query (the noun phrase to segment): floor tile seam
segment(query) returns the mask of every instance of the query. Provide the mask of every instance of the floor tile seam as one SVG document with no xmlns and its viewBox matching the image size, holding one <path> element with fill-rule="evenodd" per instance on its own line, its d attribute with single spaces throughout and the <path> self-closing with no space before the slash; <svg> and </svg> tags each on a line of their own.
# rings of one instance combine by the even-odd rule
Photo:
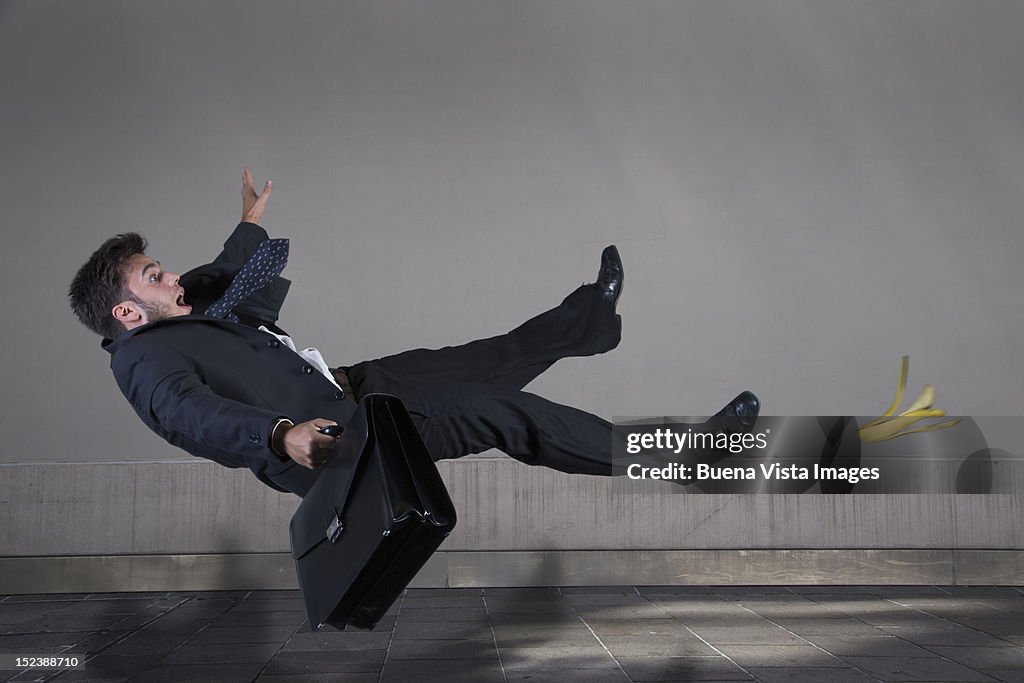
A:
<svg viewBox="0 0 1024 683">
<path fill-rule="evenodd" d="M 503 662 L 497 640 L 493 622 L 490 611 L 487 604 L 487 596 L 482 589 L 481 596 L 488 622 L 488 627 L 491 634 L 491 641 L 494 647 L 498 659 L 499 669 L 503 678 L 503 681 L 508 682 L 508 675 Z M 559 589 L 558 593 L 561 594 Z"/>
<path fill-rule="evenodd" d="M 231 605 L 222 610 L 219 614 L 209 619 L 206 624 L 197 631 L 190 635 L 173 649 L 162 656 L 166 656 L 176 651 L 188 643 L 200 633 L 211 627 L 211 625 L 217 619 L 231 611 L 237 604 L 239 604 L 251 595 L 254 591 L 248 591 L 244 596 L 236 601 L 233 601 Z M 184 601 L 173 609 L 181 608 L 182 604 L 185 604 L 194 598 L 190 596 Z"/>
<path fill-rule="evenodd" d="M 865 590 L 865 586 L 858 584 L 835 584 L 836 587 L 843 587 L 847 588 L 854 587 L 862 591 L 860 594 L 852 593 L 840 593 L 846 595 L 868 596 L 873 595 Z M 787 585 L 783 586 L 791 595 L 808 598 L 812 598 L 816 595 L 825 595 L 827 594 L 801 593 L 794 590 L 794 585 Z M 832 586 L 831 584 L 809 584 L 806 586 L 800 586 L 798 587 L 819 586 L 826 588 Z M 838 595 L 833 593 L 827 595 Z"/>
<path fill-rule="evenodd" d="M 46 681 L 50 681 L 56 679 L 68 671 L 72 671 L 71 669 L 66 671 L 59 671 L 55 672 L 51 675 L 43 675 L 43 678 L 36 680 Z M 76 646 L 69 646 L 64 650 L 57 654 L 63 654 L 69 651 Z M 82 662 L 83 670 L 85 665 L 85 661 Z"/>
<path fill-rule="evenodd" d="M 10 594 L 0 597 L 0 603 L 21 604 L 40 602 L 46 603 L 53 602 L 83 602 L 87 601 L 91 603 L 106 600 L 154 600 L 174 598 L 178 595 L 191 591 L 109 591 L 97 593 L 55 593 L 33 594 Z M 43 596 L 38 599 L 26 600 L 13 600 L 13 598 L 20 598 L 26 595 L 36 595 Z M 208 592 L 225 592 L 223 591 L 203 591 Z M 250 593 L 263 591 L 247 591 Z M 190 599 L 195 596 L 186 596 Z M 68 596 L 81 596 L 79 597 L 66 597 Z"/>
<path fill-rule="evenodd" d="M 880 598 L 884 602 L 893 604 L 905 610 L 912 611 L 933 618 L 938 618 L 960 627 L 969 628 L 981 634 L 991 638 L 1003 639 L 998 637 L 959 623 L 931 613 L 920 610 L 910 605 L 902 604 L 891 598 L 875 595 L 874 597 Z M 874 628 L 879 628 L 876 626 L 868 623 L 855 616 L 836 610 L 850 618 Z M 887 631 L 891 635 L 911 644 L 920 647 L 924 647 L 909 640 L 904 639 L 897 635 Z M 1005 641 L 1012 645 L 1016 644 Z M 952 594 L 949 594 L 952 598 Z"/>
<path fill-rule="evenodd" d="M 561 591 L 561 587 L 558 587 L 558 594 L 561 595 L 564 602 L 580 621 L 609 656 L 622 675 L 632 683 L 633 677 L 629 675 L 623 667 L 622 663 L 611 651 L 602 639 L 594 630 L 575 606 L 565 599 L 565 595 Z M 640 593 L 636 586 L 630 586 L 638 596 L 643 597 Z M 645 599 L 649 605 L 650 600 Z"/>
<path fill-rule="evenodd" d="M 997 679 L 976 668 L 957 662 L 951 662 L 960 667 L 966 668 L 977 674 L 987 676 L 992 680 L 998 681 L 1003 679 Z M 874 658 L 877 659 L 899 659 L 902 663 L 911 660 L 931 660 L 934 658 L 928 657 L 891 657 L 889 658 Z M 961 679 L 924 679 L 925 683 L 934 680 L 940 683 L 960 683 Z M 990 671 L 998 667 L 989 667 Z M 1015 671 L 1019 671 L 1019 669 L 1009 669 Z M 855 655 L 846 655 L 850 657 Z"/>
<path fill-rule="evenodd" d="M 260 670 L 253 679 L 254 681 L 263 675 L 263 674 L 276 657 L 282 652 L 287 644 L 291 641 L 302 626 L 301 622 L 281 644 L 271 657 L 264 663 Z M 190 640 L 203 631 L 210 627 L 209 624 L 188 639 Z"/>
<path fill-rule="evenodd" d="M 895 598 L 887 598 L 886 601 L 891 602 L 907 609 L 912 609 L 920 611 L 918 608 L 913 605 L 906 604 L 898 602 Z M 975 600 L 969 599 L 967 604 L 978 605 L 985 607 L 989 607 L 989 609 L 994 609 L 1001 612 L 1007 612 L 1011 614 L 1015 614 L 1009 611 L 991 607 Z M 958 597 L 951 594 L 949 597 Z M 931 615 L 935 617 L 939 615 Z"/>
<path fill-rule="evenodd" d="M 1009 615 L 1014 615 L 1019 618 L 1024 616 L 1024 611 L 1017 611 L 1013 610 L 1005 609 L 1001 607 L 995 607 L 984 603 L 978 602 L 973 603 L 978 604 L 998 611 L 1003 612 Z"/>
<path fill-rule="evenodd" d="M 912 642 L 899 637 L 894 634 L 890 635 L 901 640 L 904 642 L 916 647 L 923 649 L 930 653 L 931 657 L 914 657 L 902 656 L 886 657 L 871 655 L 873 657 L 885 659 L 910 659 L 914 658 L 921 659 L 932 659 L 936 658 L 948 662 L 967 668 L 977 673 L 981 673 L 979 670 L 972 666 L 956 661 L 944 656 L 940 653 L 927 649 L 930 647 L 945 647 L 943 646 L 934 645 L 928 646 Z M 808 641 L 812 645 L 843 662 L 848 666 L 850 666 L 867 675 L 871 675 L 867 672 L 862 670 L 855 664 L 844 658 L 849 657 L 862 657 L 867 655 L 841 655 L 831 653 L 812 642 Z M 802 637 L 794 633 L 798 637 L 804 640 L 807 640 Z M 868 626 L 872 625 L 861 622 Z M 882 638 L 886 636 L 878 636 Z M 776 624 L 776 625 L 781 627 L 781 625 Z M 843 637 L 841 636 L 833 636 L 836 637 Z"/>
<path fill-rule="evenodd" d="M 1021 616 L 1021 612 L 1014 611 L 992 606 L 976 600 L 969 600 L 967 604 L 982 606 L 1003 614 L 998 616 L 993 615 L 994 618 L 1018 618 Z M 914 607 L 910 605 L 905 605 L 906 608 L 914 609 Z M 940 616 L 938 615 L 930 615 L 933 616 Z M 950 597 L 956 597 L 951 595 Z M 1005 617 L 1001 615 L 1007 615 Z"/>
<path fill-rule="evenodd" d="M 562 588 L 567 587 L 571 588 L 576 586 L 565 586 L 559 585 L 554 587 L 558 595 L 564 599 L 565 599 L 570 595 L 588 595 L 576 593 L 578 594 L 571 593 L 567 594 L 562 592 Z M 631 588 L 634 594 L 640 597 L 644 597 L 643 596 L 636 585 L 629 585 L 629 588 Z M 593 595 L 603 595 L 603 593 L 590 594 Z M 618 585 L 613 587 L 619 587 Z M 625 593 L 622 595 L 626 595 Z"/>
<path fill-rule="evenodd" d="M 811 600 L 814 602 L 839 613 L 844 615 L 846 617 L 861 623 L 869 627 L 878 629 L 879 627 L 866 622 L 854 615 L 821 603 L 817 601 Z M 897 605 L 904 609 L 910 609 L 908 605 L 903 605 L 883 596 L 875 594 L 869 594 L 869 596 L 890 603 Z M 916 645 L 915 643 L 911 643 L 912 645 Z M 904 641 L 909 643 L 911 641 Z"/>
<path fill-rule="evenodd" d="M 27 672 L 21 671 L 9 677 L 0 680 L 10 683 L 20 683 L 27 682 L 25 683 L 40 681 L 44 681 L 49 680 L 44 677 L 32 679 L 28 678 L 18 678 Z"/>
<path fill-rule="evenodd" d="M 875 678 L 871 674 L 852 663 L 847 661 L 839 656 L 828 651 L 811 641 L 769 618 L 758 615 L 750 609 L 739 605 L 744 609 L 764 619 L 793 636 L 798 638 L 814 648 L 854 669 L 860 673 L 871 678 Z"/>
<path fill-rule="evenodd" d="M 874 655 L 833 655 L 841 660 L 849 666 L 859 669 L 856 665 L 843 658 L 858 657 L 862 658 L 867 657 L 876 660 L 881 659 L 898 660 L 902 662 L 909 660 L 939 660 L 969 669 L 973 672 L 985 675 L 975 667 L 944 657 L 936 653 L 930 653 L 933 655 L 928 657 L 920 656 L 908 656 L 902 655 L 898 656 L 886 657 Z"/>
<path fill-rule="evenodd" d="M 911 606 L 901 604 L 891 600 L 884 600 L 892 603 L 904 608 L 932 618 L 937 618 L 961 628 L 965 628 L 987 637 L 1004 641 L 1011 645 L 1018 645 L 999 636 L 994 635 L 968 625 L 960 623 L 944 617 L 919 610 Z"/>
<path fill-rule="evenodd" d="M 107 644 L 91 655 L 83 661 L 83 667 L 91 661 L 111 648 L 130 638 L 140 632 L 147 626 L 186 603 L 190 598 L 186 597 L 177 604 L 164 611 L 161 612 L 122 636 Z M 102 634 L 113 629 L 114 624 L 110 627 L 94 631 L 78 642 L 84 640 L 97 634 Z M 57 679 L 72 670 L 59 672 L 51 678 L 45 679 L 46 681 Z M 127 618 L 135 615 L 126 615 L 125 618 Z M 77 647 L 77 643 L 70 647 Z"/>
<path fill-rule="evenodd" d="M 168 592 L 163 592 L 163 594 L 158 596 L 150 596 L 146 598 L 135 597 L 133 592 L 125 592 L 113 594 L 108 593 L 66 594 L 59 593 L 45 594 L 45 598 L 36 600 L 10 601 L 10 598 L 21 597 L 17 594 L 7 595 L 0 598 L 0 604 L 10 602 L 10 604 L 29 604 L 38 602 L 42 603 L 63 602 L 75 603 L 88 601 L 93 603 L 103 600 L 127 600 L 164 599 L 171 597 Z M 67 598 L 65 597 L 52 597 L 62 595 L 81 595 L 82 597 Z M 106 595 L 111 597 L 105 597 L 93 599 L 93 595 Z"/>
<path fill-rule="evenodd" d="M 939 652 L 935 652 L 929 648 L 941 647 L 945 648 L 952 647 L 973 647 L 991 649 L 1001 648 L 1001 646 L 968 646 L 946 645 L 937 645 L 933 644 L 927 645 L 916 645 L 929 652 L 933 655 L 941 659 L 952 662 L 976 672 L 982 673 L 979 669 L 974 666 L 947 657 Z M 1016 649 L 1021 649 L 1021 646 L 1008 643 L 1007 647 L 1012 647 Z M 1009 667 L 1012 668 L 1020 668 L 1018 667 Z"/>
<path fill-rule="evenodd" d="M 759 680 L 748 669 L 740 664 L 731 657 L 701 636 L 688 626 L 662 607 L 652 602 L 648 599 L 649 603 L 661 611 L 669 618 L 677 623 L 712 650 L 756 681 Z"/>
<path fill-rule="evenodd" d="M 572 611 L 583 624 L 601 647 L 606 652 L 620 672 L 632 683 L 634 678 L 628 674 L 618 659 L 611 651 L 601 638 L 590 626 L 585 619 L 572 605 L 568 606 L 572 608 Z"/>
<path fill-rule="evenodd" d="M 851 615 L 816 599 L 814 595 L 803 595 L 797 594 L 809 602 L 841 615 L 848 618 L 856 618 Z M 876 597 L 869 594 L 865 594 L 865 597 Z M 807 617 L 813 619 L 820 617 Z"/>
<path fill-rule="evenodd" d="M 191 595 L 182 599 L 179 603 L 160 613 L 128 633 L 105 646 L 88 658 L 85 663 L 87 663 L 100 654 L 143 631 L 145 627 L 192 600 Z M 180 643 L 171 651 L 162 655 L 161 658 L 175 651 L 184 645 L 199 633 L 210 627 L 208 622 L 203 628 L 191 635 Z M 100 633 L 110 629 L 101 629 Z M 126 618 L 134 615 L 127 615 Z M 211 621 L 216 620 L 216 616 Z M 231 609 L 229 607 L 225 612 Z"/>
<path fill-rule="evenodd" d="M 401 610 L 404 605 L 408 589 L 404 589 L 401 594 L 398 603 L 398 608 L 395 615 L 395 619 L 391 629 L 391 635 L 389 638 L 385 653 L 384 659 L 381 663 L 377 679 L 379 683 L 383 680 L 383 675 L 391 654 L 391 647 L 394 640 L 395 634 L 398 628 L 401 615 Z"/>
</svg>

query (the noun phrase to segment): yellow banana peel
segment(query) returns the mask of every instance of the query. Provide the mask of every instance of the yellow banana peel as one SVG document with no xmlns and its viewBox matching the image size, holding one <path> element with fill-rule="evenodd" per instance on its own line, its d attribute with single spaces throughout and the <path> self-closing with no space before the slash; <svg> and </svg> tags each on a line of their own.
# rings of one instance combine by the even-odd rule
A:
<svg viewBox="0 0 1024 683">
<path fill-rule="evenodd" d="M 909 356 L 902 356 L 896 398 L 884 414 L 857 430 L 861 440 L 867 442 L 879 442 L 893 439 L 904 435 L 950 428 L 959 422 L 959 418 L 911 429 L 909 428 L 922 419 L 945 416 L 945 410 L 932 407 L 936 398 L 936 392 L 932 384 L 927 384 L 919 395 L 906 411 L 894 416 L 900 405 L 905 390 L 909 368 Z"/>
<path fill-rule="evenodd" d="M 934 402 L 936 397 L 936 392 L 931 384 L 926 384 L 923 390 L 919 396 L 904 413 L 900 415 L 908 415 L 920 410 L 930 408 Z"/>
</svg>

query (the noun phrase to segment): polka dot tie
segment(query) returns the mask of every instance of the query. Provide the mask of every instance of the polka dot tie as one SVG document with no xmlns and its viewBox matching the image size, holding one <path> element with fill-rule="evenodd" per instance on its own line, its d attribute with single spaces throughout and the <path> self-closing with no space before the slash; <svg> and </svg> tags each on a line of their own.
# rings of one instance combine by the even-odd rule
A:
<svg viewBox="0 0 1024 683">
<path fill-rule="evenodd" d="M 289 244 L 289 239 L 270 239 L 262 242 L 238 272 L 223 296 L 205 311 L 206 315 L 223 318 L 237 322 L 239 318 L 231 311 L 254 292 L 268 285 L 280 275 L 287 263 Z"/>
</svg>

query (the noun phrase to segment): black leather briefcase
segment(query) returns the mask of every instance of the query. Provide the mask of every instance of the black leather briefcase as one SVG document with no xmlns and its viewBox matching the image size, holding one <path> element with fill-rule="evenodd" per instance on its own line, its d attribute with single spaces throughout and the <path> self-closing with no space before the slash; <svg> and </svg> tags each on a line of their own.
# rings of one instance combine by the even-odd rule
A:
<svg viewBox="0 0 1024 683">
<path fill-rule="evenodd" d="M 291 546 L 310 626 L 315 632 L 325 623 L 343 629 L 347 626 L 371 630 L 454 527 L 457 515 L 445 487 L 404 405 L 394 395 L 370 394 L 362 398 L 359 407 L 347 425 L 334 454 L 290 521 Z"/>
</svg>

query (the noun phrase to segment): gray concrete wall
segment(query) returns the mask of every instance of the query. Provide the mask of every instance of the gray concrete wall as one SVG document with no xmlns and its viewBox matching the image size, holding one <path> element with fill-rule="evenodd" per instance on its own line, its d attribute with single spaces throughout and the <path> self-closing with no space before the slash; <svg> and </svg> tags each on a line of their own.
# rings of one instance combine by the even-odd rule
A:
<svg viewBox="0 0 1024 683">
<path fill-rule="evenodd" d="M 1019 340 L 1024 332 L 1021 211 L 1024 191 L 1023 5 L 1005 2 L 504 2 L 93 2 L 0 3 L 0 201 L 4 239 L 0 277 L 6 316 L 16 327 L 4 356 L 0 424 L 3 462 L 187 458 L 149 434 L 117 393 L 96 340 L 70 316 L 63 296 L 72 273 L 99 242 L 118 231 L 142 230 L 162 263 L 183 270 L 214 255 L 238 217 L 241 167 L 277 181 L 265 222 L 271 233 L 294 238 L 288 275 L 295 281 L 282 322 L 302 344 L 318 344 L 332 362 L 352 362 L 413 347 L 443 345 L 506 331 L 594 275 L 601 245 L 618 242 L 628 271 L 622 346 L 608 356 L 562 362 L 530 388 L 603 415 L 707 414 L 745 386 L 759 392 L 771 414 L 871 414 L 889 405 L 900 355 L 911 354 L 911 386 L 936 383 L 940 405 L 953 414 L 1015 414 L 1024 399 Z"/>
<path fill-rule="evenodd" d="M 457 527 L 443 544 L 446 551 L 629 550 L 799 548 L 1024 549 L 1021 496 L 1004 493 L 926 495 L 698 494 L 665 482 L 647 482 L 629 487 L 624 480 L 570 475 L 528 467 L 505 458 L 472 458 L 438 465 L 459 515 Z M 3 465 L 0 470 L 12 485 L 0 504 L 14 516 L 0 531 L 0 555 L 19 556 L 289 552 L 288 522 L 300 499 L 272 491 L 247 474 L 200 462 Z M 1021 468 L 1015 467 L 1016 486 L 1020 486 Z"/>
<path fill-rule="evenodd" d="M 1019 495 L 689 495 L 670 484 L 624 487 L 625 481 L 554 473 L 499 458 L 471 458 L 439 465 L 460 517 L 456 528 L 412 584 L 424 587 L 637 584 L 863 584 L 1024 585 L 1024 532 L 1016 522 L 1022 513 Z M 197 462 L 0 464 L 0 473 L 9 485 L 0 504 L 13 518 L 0 528 L 0 585 L 12 593 L 296 588 L 294 564 L 289 553 L 288 521 L 299 499 L 267 489 L 245 472 L 230 472 L 211 463 Z M 1013 487 L 1020 487 L 1021 468 L 1015 467 Z"/>
</svg>

